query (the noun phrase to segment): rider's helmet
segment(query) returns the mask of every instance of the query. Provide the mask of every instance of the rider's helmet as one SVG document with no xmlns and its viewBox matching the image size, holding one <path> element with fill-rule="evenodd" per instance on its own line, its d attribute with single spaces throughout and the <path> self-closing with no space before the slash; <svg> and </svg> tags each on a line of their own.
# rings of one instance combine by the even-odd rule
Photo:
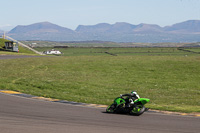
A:
<svg viewBox="0 0 200 133">
<path fill-rule="evenodd" d="M 131 93 L 137 95 L 137 92 L 136 91 L 132 91 Z"/>
<path fill-rule="evenodd" d="M 132 91 L 131 94 L 134 94 L 135 97 L 140 98 L 136 91 Z"/>
</svg>

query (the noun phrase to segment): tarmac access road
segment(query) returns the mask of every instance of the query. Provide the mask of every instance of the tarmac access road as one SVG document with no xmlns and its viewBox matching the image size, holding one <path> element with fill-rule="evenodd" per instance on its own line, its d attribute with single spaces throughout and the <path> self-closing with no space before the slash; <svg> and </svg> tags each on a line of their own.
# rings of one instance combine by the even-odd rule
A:
<svg viewBox="0 0 200 133">
<path fill-rule="evenodd" d="M 38 57 L 46 57 L 44 56 L 39 56 L 25 55 L 0 55 L 0 60 L 3 59 L 11 59 L 24 58 Z"/>
<path fill-rule="evenodd" d="M 176 115 L 161 114 L 161 113 L 146 112 L 140 116 L 135 116 L 105 113 L 105 108 L 94 108 L 83 106 L 75 106 L 70 104 L 66 104 L 47 101 L 22 97 L 6 94 L 0 93 L 0 132 L 3 133 L 199 133 L 200 129 L 200 117 L 195 117 Z"/>
</svg>

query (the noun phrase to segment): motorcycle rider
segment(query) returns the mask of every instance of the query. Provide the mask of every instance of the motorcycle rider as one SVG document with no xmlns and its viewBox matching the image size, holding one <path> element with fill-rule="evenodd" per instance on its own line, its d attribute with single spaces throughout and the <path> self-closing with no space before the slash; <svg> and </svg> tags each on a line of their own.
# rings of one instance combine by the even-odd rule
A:
<svg viewBox="0 0 200 133">
<path fill-rule="evenodd" d="M 134 104 L 134 102 L 135 100 L 140 98 L 140 97 L 137 93 L 136 91 L 132 91 L 131 93 L 121 95 L 123 94 L 120 94 L 120 98 L 121 97 L 127 96 L 127 99 L 125 99 L 126 101 L 126 107 L 130 107 L 130 104 Z"/>
</svg>

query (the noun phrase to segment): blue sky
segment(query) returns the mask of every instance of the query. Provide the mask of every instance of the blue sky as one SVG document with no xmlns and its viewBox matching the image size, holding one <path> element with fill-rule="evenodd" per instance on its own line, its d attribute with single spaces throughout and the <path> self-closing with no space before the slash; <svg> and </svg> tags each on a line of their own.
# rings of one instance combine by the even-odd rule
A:
<svg viewBox="0 0 200 133">
<path fill-rule="evenodd" d="M 188 20 L 200 20 L 200 0 L 0 0 L 1 8 L 0 7 L 1 16 L 0 25 L 0 29 L 8 30 L 18 25 L 27 25 L 39 22 L 47 21 L 61 26 L 69 28 L 74 30 L 79 25 L 94 25 L 100 23 L 106 23 L 113 24 L 117 22 L 125 22 L 133 24 L 147 23 L 150 24 L 157 24 L 163 27 Z"/>
</svg>

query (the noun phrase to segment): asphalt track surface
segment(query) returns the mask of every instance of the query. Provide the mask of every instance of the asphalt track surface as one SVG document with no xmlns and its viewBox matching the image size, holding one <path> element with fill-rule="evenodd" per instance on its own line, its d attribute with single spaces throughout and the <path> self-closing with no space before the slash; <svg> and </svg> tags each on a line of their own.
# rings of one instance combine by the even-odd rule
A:
<svg viewBox="0 0 200 133">
<path fill-rule="evenodd" d="M 0 133 L 200 133 L 200 118 L 188 116 L 172 115 L 150 112 L 146 112 L 140 116 L 135 116 L 115 114 L 111 114 L 105 113 L 105 108 L 94 108 L 82 106 L 75 106 L 70 104 L 66 104 L 34 99 L 5 94 L 0 93 Z M 0 59 L 8 59 L 21 58 L 34 57 L 32 56 L 5 56 L 0 55 Z"/>
<path fill-rule="evenodd" d="M 200 129 L 200 117 L 194 117 L 175 115 L 169 115 L 157 113 L 150 112 L 146 112 L 140 116 L 135 116 L 105 113 L 105 108 L 94 108 L 82 106 L 76 106 L 68 104 L 59 103 L 27 98 L 5 94 L 0 93 L 0 132 L 3 133 L 67 133 L 119 133 L 117 132 L 126 133 L 185 133 L 199 133 Z"/>
</svg>

